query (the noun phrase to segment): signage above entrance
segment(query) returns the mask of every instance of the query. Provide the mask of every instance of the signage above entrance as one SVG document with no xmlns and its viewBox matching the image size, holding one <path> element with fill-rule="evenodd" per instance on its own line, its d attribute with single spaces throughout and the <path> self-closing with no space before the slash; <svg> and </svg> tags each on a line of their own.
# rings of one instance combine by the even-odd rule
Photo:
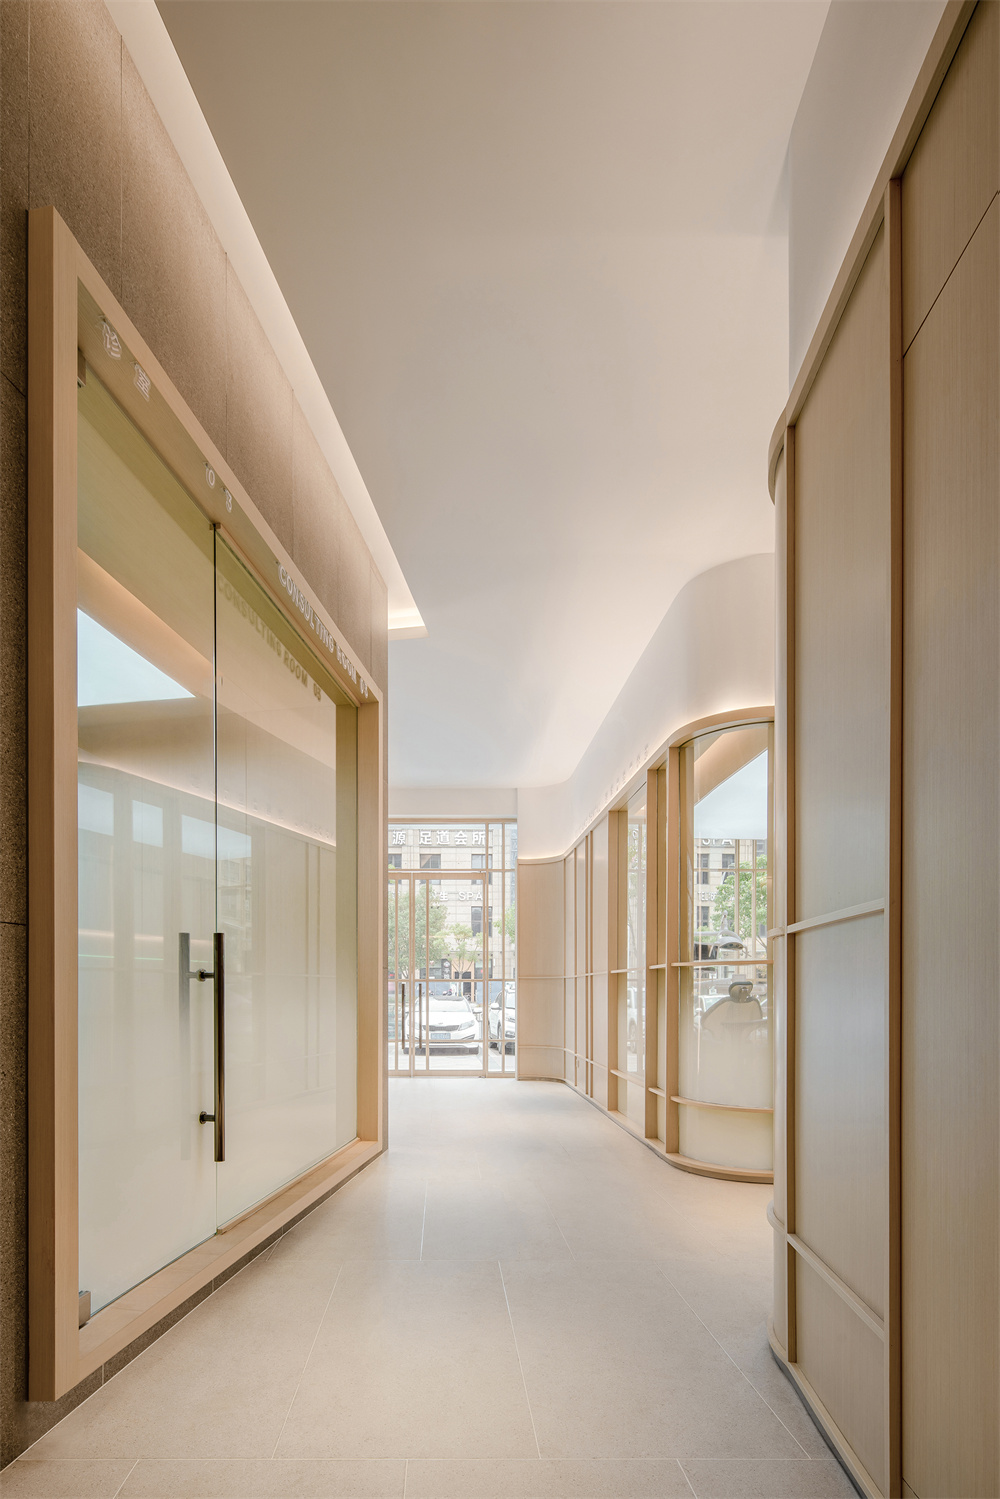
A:
<svg viewBox="0 0 1000 1499">
<path fill-rule="evenodd" d="M 369 698 L 369 687 L 350 658 L 343 651 L 316 611 L 312 603 L 295 582 L 284 565 L 279 563 L 278 572 L 280 585 L 289 595 L 307 625 L 344 670 L 356 686 L 362 699 Z"/>
</svg>

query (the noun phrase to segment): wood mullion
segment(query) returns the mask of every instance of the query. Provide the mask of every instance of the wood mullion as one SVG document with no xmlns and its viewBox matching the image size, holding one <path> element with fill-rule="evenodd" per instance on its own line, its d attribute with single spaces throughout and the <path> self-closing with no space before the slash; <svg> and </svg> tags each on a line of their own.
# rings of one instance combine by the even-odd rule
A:
<svg viewBox="0 0 1000 1499">
<path fill-rule="evenodd" d="M 781 872 L 783 915 L 786 928 L 794 926 L 796 915 L 795 721 L 796 622 L 795 615 L 795 534 L 796 488 L 795 428 L 789 425 L 785 434 L 785 500 L 783 533 L 779 542 L 778 582 L 779 592 L 779 661 L 784 673 L 777 687 L 778 706 L 777 747 L 781 767 L 779 784 L 784 822 L 784 860 Z M 784 999 L 785 1134 L 784 1139 L 785 1208 L 786 1350 L 789 1363 L 796 1363 L 797 1255 L 787 1239 L 796 1231 L 795 1153 L 796 1088 L 795 1084 L 796 1020 L 795 966 L 796 935 L 785 936 Z"/>
<path fill-rule="evenodd" d="M 649 965 L 657 960 L 658 935 L 658 915 L 660 902 L 659 869 L 657 853 L 659 820 L 658 805 L 659 780 L 656 769 L 647 771 L 646 782 L 645 890 L 644 972 L 644 1044 L 643 1067 L 644 1099 L 644 1133 L 647 1138 L 657 1138 L 657 1100 L 646 1084 L 657 1079 L 658 1032 L 657 1015 L 657 973 Z"/>
<path fill-rule="evenodd" d="M 29 214 L 28 341 L 28 832 L 28 1186 L 29 1328 L 28 1399 L 52 1402 L 78 1382 L 78 997 L 76 608 L 77 602 L 77 254 L 75 242 L 52 208 Z"/>
<path fill-rule="evenodd" d="M 903 586 L 903 351 L 901 178 L 890 179 L 884 199 L 889 288 L 889 344 L 888 353 L 890 425 L 889 548 L 888 758 L 887 773 L 885 926 L 885 1094 L 887 1191 L 885 1203 L 884 1384 L 885 1492 L 889 1499 L 898 1499 L 902 1492 L 901 1312 L 901 1027 L 902 898 Z"/>
</svg>

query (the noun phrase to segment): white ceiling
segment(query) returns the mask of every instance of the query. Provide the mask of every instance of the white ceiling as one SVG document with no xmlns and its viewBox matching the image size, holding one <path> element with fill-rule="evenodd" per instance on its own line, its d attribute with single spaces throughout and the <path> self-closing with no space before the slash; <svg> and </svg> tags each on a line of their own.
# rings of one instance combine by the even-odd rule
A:
<svg viewBox="0 0 1000 1499">
<path fill-rule="evenodd" d="M 772 548 L 772 512 L 766 489 L 766 442 L 787 390 L 787 278 L 783 171 L 788 135 L 827 11 L 827 0 L 650 0 L 354 3 L 326 0 L 158 0 L 170 35 L 334 408 L 430 634 L 390 645 L 390 779 L 396 786 L 526 786 L 561 781 L 571 772 L 680 586 L 717 562 Z"/>
</svg>

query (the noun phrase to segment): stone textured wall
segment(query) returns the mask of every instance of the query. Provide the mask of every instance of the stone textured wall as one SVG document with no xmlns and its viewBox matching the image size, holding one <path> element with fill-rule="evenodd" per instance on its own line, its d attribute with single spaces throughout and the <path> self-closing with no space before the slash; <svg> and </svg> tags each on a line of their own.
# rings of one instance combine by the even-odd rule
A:
<svg viewBox="0 0 1000 1499">
<path fill-rule="evenodd" d="M 386 588 L 295 397 L 155 110 L 102 0 L 0 0 L 0 1465 L 8 1462 L 97 1386 L 101 1372 L 55 1405 L 26 1403 L 26 835 L 25 631 L 26 259 L 27 209 L 54 204 L 382 690 L 387 687 L 388 663 Z"/>
</svg>

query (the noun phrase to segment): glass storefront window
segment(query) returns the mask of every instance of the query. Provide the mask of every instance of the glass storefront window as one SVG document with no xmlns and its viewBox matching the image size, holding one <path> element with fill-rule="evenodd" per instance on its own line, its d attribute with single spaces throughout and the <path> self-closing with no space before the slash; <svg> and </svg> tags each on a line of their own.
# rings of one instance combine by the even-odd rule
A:
<svg viewBox="0 0 1000 1499">
<path fill-rule="evenodd" d="M 768 1170 L 772 1168 L 772 1065 L 769 1005 L 768 923 L 771 725 L 755 724 L 699 736 L 681 750 L 681 809 L 682 913 L 680 966 L 679 1067 L 680 1105 L 680 1153 L 692 1159 L 734 1168 Z"/>
<path fill-rule="evenodd" d="M 504 821 L 391 823 L 388 832 L 389 916 L 389 1011 L 388 1064 L 390 1072 L 451 1071 L 513 1075 L 515 1065 L 516 978 L 515 974 L 516 872 L 506 861 L 509 852 L 516 858 L 516 824 Z M 463 1003 L 471 1015 L 475 1030 L 469 1035 L 433 1017 L 445 1000 Z"/>
<path fill-rule="evenodd" d="M 618 1044 L 619 1068 L 642 1081 L 645 1069 L 646 910 L 647 812 L 646 789 L 644 785 L 628 802 L 627 819 L 626 968 L 624 992 L 619 991 Z"/>
</svg>

